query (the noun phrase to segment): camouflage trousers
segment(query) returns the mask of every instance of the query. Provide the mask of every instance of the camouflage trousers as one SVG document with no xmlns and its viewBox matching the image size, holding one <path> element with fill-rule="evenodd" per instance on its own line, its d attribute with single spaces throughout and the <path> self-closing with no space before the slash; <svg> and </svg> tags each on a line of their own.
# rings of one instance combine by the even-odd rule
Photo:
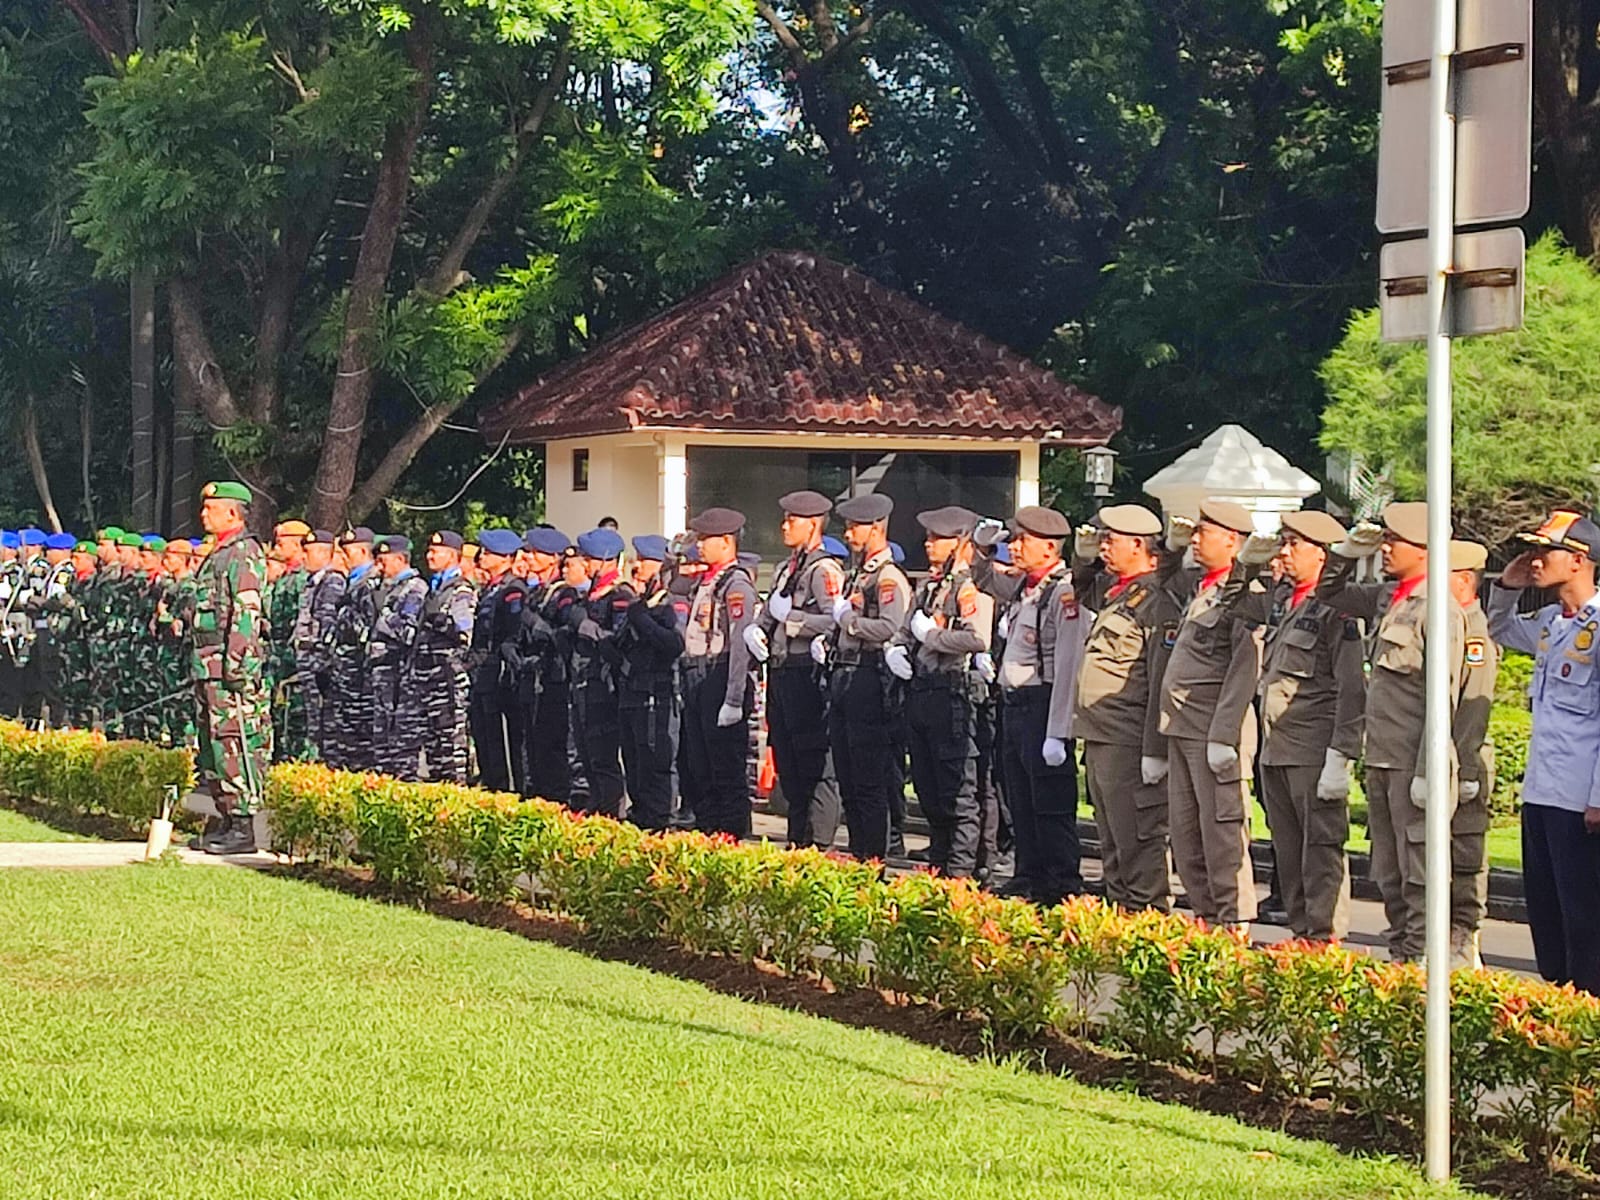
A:
<svg viewBox="0 0 1600 1200">
<path fill-rule="evenodd" d="M 196 700 L 199 723 L 197 765 L 202 787 L 211 792 L 219 811 L 245 817 L 255 812 L 261 805 L 267 768 L 271 760 L 272 738 L 268 695 L 261 687 L 232 692 L 209 681 L 196 684 Z"/>
<path fill-rule="evenodd" d="M 374 705 L 369 676 L 362 661 L 342 656 L 335 658 L 330 669 L 329 687 L 325 699 L 323 759 L 329 766 L 345 771 L 366 771 L 374 768 Z"/>
<path fill-rule="evenodd" d="M 290 670 L 275 687 L 272 700 L 272 721 L 274 733 L 274 761 L 308 760 L 315 757 L 307 690 L 316 688 L 314 684 L 301 678 L 290 678 L 294 673 Z"/>
<path fill-rule="evenodd" d="M 401 740 L 404 745 L 418 745 L 426 765 L 420 774 L 429 781 L 466 783 L 469 768 L 468 727 L 469 680 L 464 665 L 447 658 L 436 659 L 419 655 L 403 685 L 406 701 L 396 718 L 402 723 Z"/>
<path fill-rule="evenodd" d="M 405 781 L 417 781 L 420 773 L 420 757 L 422 746 L 424 698 L 417 693 L 409 673 L 399 664 L 374 664 L 370 672 L 373 722 L 371 735 L 375 770 Z"/>
</svg>

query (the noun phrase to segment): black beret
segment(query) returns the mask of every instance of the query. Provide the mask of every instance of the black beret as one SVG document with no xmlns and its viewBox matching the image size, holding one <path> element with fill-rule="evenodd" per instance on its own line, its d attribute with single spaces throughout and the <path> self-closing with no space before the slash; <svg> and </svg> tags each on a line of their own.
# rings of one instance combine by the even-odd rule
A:
<svg viewBox="0 0 1600 1200">
<path fill-rule="evenodd" d="M 735 535 L 745 526 L 745 515 L 731 508 L 715 507 L 704 510 L 689 522 L 689 529 L 703 537 Z"/>
<path fill-rule="evenodd" d="M 1054 509 L 1037 506 L 1027 506 L 1018 510 L 1012 522 L 1015 528 L 1038 537 L 1054 539 L 1067 537 L 1071 532 L 1071 524 L 1064 515 Z"/>
<path fill-rule="evenodd" d="M 965 537 L 972 533 L 979 519 L 977 513 L 958 505 L 951 505 L 917 513 L 917 520 L 929 534 L 940 538 Z"/>
<path fill-rule="evenodd" d="M 410 539 L 402 535 L 390 534 L 379 538 L 375 545 L 375 553 L 380 555 L 385 554 L 411 554 L 412 547 Z"/>
<path fill-rule="evenodd" d="M 465 542 L 461 534 L 450 530 L 443 530 L 435 532 L 431 537 L 429 545 L 442 545 L 457 551 L 463 549 Z"/>
<path fill-rule="evenodd" d="M 373 544 L 376 536 L 370 527 L 361 526 L 354 529 L 349 533 L 343 536 L 340 541 L 345 544 Z"/>
<path fill-rule="evenodd" d="M 853 497 L 837 505 L 837 512 L 841 519 L 848 524 L 869 524 L 887 520 L 893 510 L 893 500 L 886 494 L 873 492 Z"/>
<path fill-rule="evenodd" d="M 787 514 L 805 518 L 815 518 L 827 516 L 834 506 L 828 498 L 817 492 L 809 490 L 801 490 L 786 494 L 779 499 L 780 508 Z"/>
</svg>

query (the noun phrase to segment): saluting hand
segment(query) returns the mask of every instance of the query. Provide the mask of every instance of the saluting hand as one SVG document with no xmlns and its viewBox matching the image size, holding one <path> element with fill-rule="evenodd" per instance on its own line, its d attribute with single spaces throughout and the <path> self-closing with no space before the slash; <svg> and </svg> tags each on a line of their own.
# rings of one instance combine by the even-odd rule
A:
<svg viewBox="0 0 1600 1200">
<path fill-rule="evenodd" d="M 1518 555 L 1506 566 L 1499 579 L 1500 586 L 1512 589 L 1523 589 L 1533 585 L 1532 568 L 1531 568 L 1534 552 L 1528 551 Z"/>
</svg>

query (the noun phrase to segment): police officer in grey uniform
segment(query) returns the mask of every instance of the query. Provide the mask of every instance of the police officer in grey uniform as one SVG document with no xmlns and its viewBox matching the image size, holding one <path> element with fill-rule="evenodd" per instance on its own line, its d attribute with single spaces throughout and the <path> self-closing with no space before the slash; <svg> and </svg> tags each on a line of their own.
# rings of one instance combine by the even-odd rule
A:
<svg viewBox="0 0 1600 1200">
<path fill-rule="evenodd" d="M 1175 862 L 1192 910 L 1208 922 L 1240 927 L 1256 918 L 1257 904 L 1251 860 L 1246 788 L 1257 742 L 1253 702 L 1260 671 L 1260 642 L 1252 625 L 1233 616 L 1224 600 L 1236 558 L 1254 527 L 1250 513 L 1238 504 L 1213 499 L 1202 501 L 1192 535 L 1195 566 L 1170 572 L 1166 580 L 1183 611 L 1163 680 L 1160 728 L 1169 743 L 1169 830 Z M 1176 554 L 1183 539 L 1169 537 L 1168 547 Z"/>
<path fill-rule="evenodd" d="M 1160 732 L 1161 690 L 1168 655 L 1178 630 L 1178 609 L 1159 579 L 1161 522 L 1156 514 L 1137 504 L 1101 508 L 1094 527 L 1079 529 L 1080 555 L 1097 554 L 1105 569 L 1093 601 L 1094 615 L 1079 668 L 1074 729 L 1082 743 L 1086 780 L 1096 819 L 1107 900 L 1129 909 L 1171 909 L 1167 779 L 1169 768 L 1167 740 Z"/>
<path fill-rule="evenodd" d="M 850 853 L 859 860 L 882 859 L 888 855 L 890 836 L 890 790 L 899 776 L 894 767 L 891 723 L 899 719 L 903 701 L 902 687 L 886 668 L 883 653 L 908 616 L 912 592 L 910 581 L 893 561 L 886 528 L 894 504 L 887 495 L 872 493 L 854 497 L 837 506 L 855 565 L 843 593 L 832 605 L 836 626 L 830 657 L 825 642 L 813 642 L 813 658 L 831 665 L 829 735 L 849 832 Z"/>
<path fill-rule="evenodd" d="M 907 721 L 912 782 L 931 831 L 927 859 L 932 868 L 951 877 L 968 877 L 976 872 L 980 830 L 977 798 L 976 690 L 996 675 L 990 651 L 994 603 L 972 580 L 973 534 L 978 514 L 956 505 L 918 513 L 931 572 L 918 588 L 906 622 L 884 654 L 890 673 L 908 683 Z"/>
<path fill-rule="evenodd" d="M 682 742 L 679 759 L 681 788 L 700 831 L 745 836 L 750 832 L 749 722 L 754 700 L 754 664 L 743 630 L 756 618 L 759 595 L 747 569 L 739 562 L 738 537 L 746 522 L 743 514 L 728 508 L 709 508 L 690 520 L 689 527 L 697 536 L 702 571 L 692 597 L 684 633 Z"/>
<path fill-rule="evenodd" d="M 1347 854 L 1349 766 L 1360 754 L 1365 700 L 1364 647 L 1358 622 L 1313 595 L 1332 546 L 1345 540 L 1344 526 L 1324 512 L 1307 511 L 1284 514 L 1277 558 L 1283 577 L 1265 588 L 1237 588 L 1234 613 L 1264 628 L 1264 659 L 1259 691 L 1262 728 L 1259 779 L 1290 928 L 1297 937 L 1318 941 L 1342 940 L 1348 929 L 1350 892 Z"/>
<path fill-rule="evenodd" d="M 1013 517 L 1009 550 L 1016 576 L 980 571 L 981 584 L 999 601 L 1001 614 L 996 625 L 1004 642 L 996 672 L 1001 691 L 1000 766 L 1014 832 L 1016 869 L 1012 879 L 1000 891 L 1050 905 L 1085 889 L 1081 874 L 1081 845 L 1077 830 L 1077 787 L 1072 745 L 1077 678 L 1090 617 L 1080 603 L 1066 562 L 1061 558 L 1062 542 L 1073 530 L 1064 516 L 1052 509 L 1028 505 Z"/>
<path fill-rule="evenodd" d="M 745 639 L 753 658 L 767 665 L 766 715 L 778 780 L 788 806 L 787 842 L 792 846 L 832 847 L 840 820 L 841 802 L 830 751 L 826 694 L 810 653 L 813 640 L 827 637 L 834 630 L 833 606 L 843 593 L 846 572 L 838 559 L 823 547 L 823 531 L 833 503 L 815 491 L 797 491 L 782 496 L 778 503 L 783 512 L 782 539 L 791 554 L 777 569 L 760 618 L 746 628 Z"/>
<path fill-rule="evenodd" d="M 1425 941 L 1425 810 L 1427 778 L 1424 675 L 1427 573 L 1427 505 L 1421 502 L 1390 504 L 1381 514 L 1382 526 L 1360 525 L 1335 547 L 1316 589 L 1316 597 L 1345 613 L 1368 622 L 1372 630 L 1365 714 L 1365 781 L 1372 847 L 1371 870 L 1383 897 L 1388 926 L 1386 936 L 1392 960 L 1417 961 Z M 1450 694 L 1457 694 L 1465 621 L 1458 607 L 1452 606 Z M 1386 582 L 1358 583 L 1350 581 L 1358 560 L 1381 549 Z"/>
</svg>

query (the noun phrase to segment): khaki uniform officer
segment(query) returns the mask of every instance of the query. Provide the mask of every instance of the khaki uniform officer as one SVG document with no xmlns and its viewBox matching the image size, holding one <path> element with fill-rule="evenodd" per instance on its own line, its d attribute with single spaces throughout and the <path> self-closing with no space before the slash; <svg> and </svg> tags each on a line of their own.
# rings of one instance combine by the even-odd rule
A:
<svg viewBox="0 0 1600 1200">
<path fill-rule="evenodd" d="M 1318 599 L 1351 616 L 1366 620 L 1374 630 L 1369 651 L 1370 670 L 1365 710 L 1365 779 L 1372 847 L 1371 869 L 1384 900 L 1390 958 L 1406 961 L 1419 959 L 1424 945 L 1426 751 L 1424 666 L 1425 652 L 1427 505 L 1414 502 L 1391 504 L 1381 513 L 1382 527 L 1359 526 L 1334 548 L 1315 593 Z M 1381 548 L 1386 582 L 1354 583 L 1349 581 L 1358 560 Z M 1458 688 L 1464 617 L 1453 605 L 1451 696 Z"/>
<path fill-rule="evenodd" d="M 1002 779 L 1014 829 L 1016 873 L 1001 892 L 1051 904 L 1082 890 L 1081 846 L 1077 830 L 1077 785 L 1071 742 L 1078 669 L 1090 620 L 1078 601 L 1060 545 L 1072 530 L 1065 517 L 1051 509 L 1033 506 L 1021 508 L 1014 518 L 1010 554 L 1019 576 L 990 575 L 989 588 L 1005 606 L 1005 637 L 998 673 L 1002 702 L 1000 725 Z"/>
<path fill-rule="evenodd" d="M 1490 821 L 1489 800 L 1494 784 L 1493 748 L 1487 737 L 1500 652 L 1490 635 L 1488 618 L 1479 601 L 1482 573 L 1487 561 L 1487 548 L 1475 542 L 1452 541 L 1450 545 L 1451 590 L 1464 615 L 1464 641 L 1452 736 L 1458 764 L 1457 805 L 1452 817 L 1451 950 L 1452 967 L 1481 967 L 1477 935 L 1486 911 L 1489 875 L 1486 835 Z"/>
<path fill-rule="evenodd" d="M 1270 590 L 1240 590 L 1233 611 L 1264 626 L 1264 661 L 1259 689 L 1262 738 L 1258 776 L 1291 931 L 1298 937 L 1321 941 L 1342 939 L 1348 930 L 1350 889 L 1347 857 L 1349 764 L 1360 756 L 1365 699 L 1364 648 L 1358 623 L 1312 594 L 1327 562 L 1328 547 L 1344 540 L 1344 526 L 1324 512 L 1295 512 L 1284 515 L 1278 560 L 1283 576 Z"/>
<path fill-rule="evenodd" d="M 1168 798 L 1165 783 L 1169 768 L 1167 739 L 1160 731 L 1161 689 L 1168 656 L 1178 633 L 1178 608 L 1157 577 L 1160 518 L 1138 504 L 1106 507 L 1098 512 L 1098 554 L 1106 570 L 1103 596 L 1088 634 L 1078 673 L 1074 729 L 1081 741 L 1088 787 L 1098 830 L 1107 900 L 1130 909 L 1170 909 L 1170 862 L 1167 842 Z"/>
<path fill-rule="evenodd" d="M 1226 586 L 1246 537 L 1254 530 L 1250 512 L 1234 502 L 1202 501 L 1192 539 L 1196 566 L 1168 575 L 1168 587 L 1184 607 L 1163 681 L 1160 731 L 1167 736 L 1172 767 L 1168 779 L 1170 837 L 1177 869 L 1194 912 L 1206 921 L 1233 926 L 1247 925 L 1257 914 L 1246 792 L 1256 746 L 1256 726 L 1252 703 L 1260 672 L 1260 642 L 1254 627 L 1233 615 L 1224 601 Z"/>
</svg>

